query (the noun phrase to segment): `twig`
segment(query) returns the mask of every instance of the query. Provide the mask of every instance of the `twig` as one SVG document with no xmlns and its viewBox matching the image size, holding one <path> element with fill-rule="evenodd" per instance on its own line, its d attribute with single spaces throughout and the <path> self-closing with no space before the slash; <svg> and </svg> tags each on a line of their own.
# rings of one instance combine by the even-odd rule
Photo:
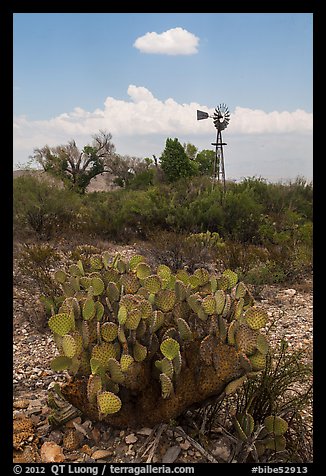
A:
<svg viewBox="0 0 326 476">
<path fill-rule="evenodd" d="M 175 430 L 178 433 L 190 442 L 193 447 L 197 449 L 207 460 L 213 463 L 218 463 L 218 461 L 200 445 L 197 441 L 192 438 L 180 427 L 176 427 Z"/>
<path fill-rule="evenodd" d="M 153 457 L 158 444 L 160 439 L 163 432 L 166 428 L 168 424 L 160 424 L 159 426 L 155 426 L 150 434 L 144 443 L 139 449 L 136 456 L 136 462 L 140 462 L 141 458 L 143 458 L 150 450 L 150 453 L 146 461 L 148 463 L 150 463 Z M 156 431 L 157 429 L 157 433 L 154 439 L 153 438 Z M 145 451 L 142 453 L 143 449 Z"/>
</svg>

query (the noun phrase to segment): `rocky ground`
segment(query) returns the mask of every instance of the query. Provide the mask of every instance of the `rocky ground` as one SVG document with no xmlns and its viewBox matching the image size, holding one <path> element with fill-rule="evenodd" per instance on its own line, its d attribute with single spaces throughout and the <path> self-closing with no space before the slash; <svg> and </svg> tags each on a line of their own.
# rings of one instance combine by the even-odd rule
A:
<svg viewBox="0 0 326 476">
<path fill-rule="evenodd" d="M 27 416 L 33 428 L 29 438 L 34 450 L 32 461 L 98 462 L 133 463 L 137 462 L 190 463 L 214 461 L 219 462 L 229 462 L 231 458 L 232 445 L 220 427 L 215 429 L 208 453 L 179 427 L 163 426 L 156 428 L 143 428 L 137 431 L 132 428 L 121 430 L 114 429 L 99 422 L 92 422 L 80 416 L 69 422 L 62 428 L 52 430 L 47 421 L 50 410 L 47 406 L 47 392 L 53 381 L 64 382 L 67 377 L 66 373 L 53 373 L 50 368 L 50 362 L 56 354 L 56 348 L 50 333 L 37 330 L 34 323 L 36 314 L 43 311 L 37 305 L 37 295 L 32 291 L 30 282 L 19 274 L 19 270 L 14 269 L 14 306 L 13 339 L 14 366 L 13 371 L 14 405 L 13 417 L 15 422 Z M 312 311 L 312 278 L 306 278 L 295 286 L 265 286 L 255 290 L 257 302 L 268 310 L 271 324 L 275 320 L 275 325 L 269 333 L 272 344 L 278 342 L 283 338 L 288 342 L 289 348 L 304 350 L 307 362 L 312 362 L 312 340 L 313 334 Z M 20 453 L 15 453 L 15 461 L 19 462 Z M 133 250 L 128 248 L 126 254 L 132 253 Z"/>
</svg>

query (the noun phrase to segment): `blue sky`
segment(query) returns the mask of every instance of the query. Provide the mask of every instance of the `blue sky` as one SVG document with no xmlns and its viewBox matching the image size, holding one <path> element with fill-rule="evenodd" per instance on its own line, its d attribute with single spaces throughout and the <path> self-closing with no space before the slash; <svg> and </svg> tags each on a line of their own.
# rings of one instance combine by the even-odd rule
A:
<svg viewBox="0 0 326 476">
<path fill-rule="evenodd" d="M 272 180 L 294 178 L 300 174 L 311 180 L 312 173 L 312 13 L 210 13 L 170 13 L 46 14 L 14 13 L 14 90 L 14 164 L 26 162 L 35 147 L 65 143 L 73 137 L 81 147 L 90 141 L 92 135 L 101 128 L 111 131 L 118 153 L 143 157 L 161 154 L 167 137 L 178 137 L 181 142 L 192 142 L 201 149 L 210 148 L 216 134 L 211 119 L 197 122 L 195 112 L 198 107 L 211 112 L 220 102 L 227 103 L 231 113 L 230 124 L 223 136 L 228 144 L 225 154 L 227 178 L 235 178 L 256 175 Z"/>
</svg>

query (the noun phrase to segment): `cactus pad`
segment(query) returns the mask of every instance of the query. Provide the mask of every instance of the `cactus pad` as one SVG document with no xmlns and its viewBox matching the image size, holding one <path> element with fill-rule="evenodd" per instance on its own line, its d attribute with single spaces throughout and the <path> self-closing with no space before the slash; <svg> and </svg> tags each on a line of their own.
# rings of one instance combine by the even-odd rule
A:
<svg viewBox="0 0 326 476">
<path fill-rule="evenodd" d="M 115 340 L 118 334 L 118 325 L 112 322 L 106 322 L 102 324 L 101 329 L 101 335 L 104 341 L 109 342 Z"/>
<path fill-rule="evenodd" d="M 268 432 L 268 433 L 272 433 L 276 436 L 278 436 L 282 435 L 287 431 L 288 427 L 288 423 L 282 418 L 278 416 L 274 416 L 270 415 L 272 416 L 267 416 L 264 421 L 264 423 L 265 427 Z"/>
<path fill-rule="evenodd" d="M 74 325 L 71 315 L 67 313 L 62 313 L 51 316 L 48 322 L 48 324 L 51 330 L 55 333 L 61 336 L 65 335 L 66 334 L 71 330 L 73 329 Z"/>
<path fill-rule="evenodd" d="M 172 360 L 176 357 L 180 349 L 180 346 L 178 342 L 172 338 L 169 337 L 162 342 L 160 346 L 160 349 L 162 353 L 167 359 Z"/>
<path fill-rule="evenodd" d="M 99 392 L 97 395 L 97 401 L 100 413 L 104 415 L 105 416 L 109 414 L 113 414 L 119 412 L 120 408 L 121 410 L 122 403 L 119 397 L 113 393 L 111 392 Z"/>
<path fill-rule="evenodd" d="M 158 292 L 155 296 L 155 304 L 161 311 L 166 312 L 172 310 L 174 305 L 176 301 L 176 296 L 174 291 L 166 289 L 163 289 Z"/>
<path fill-rule="evenodd" d="M 144 286 L 146 290 L 150 293 L 156 293 L 160 290 L 162 285 L 162 281 L 160 277 L 156 275 L 148 275 L 144 280 Z"/>
<path fill-rule="evenodd" d="M 256 306 L 252 306 L 246 311 L 245 316 L 246 321 L 249 326 L 253 329 L 259 329 L 265 327 L 268 320 L 268 316 L 266 312 L 263 309 Z"/>
</svg>

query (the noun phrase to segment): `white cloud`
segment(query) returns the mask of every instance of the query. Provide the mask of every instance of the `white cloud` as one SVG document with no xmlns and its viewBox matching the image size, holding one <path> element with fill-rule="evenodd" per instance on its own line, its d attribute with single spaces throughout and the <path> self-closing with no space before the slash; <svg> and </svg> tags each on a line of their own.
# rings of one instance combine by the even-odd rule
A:
<svg viewBox="0 0 326 476">
<path fill-rule="evenodd" d="M 196 109 L 204 110 L 213 115 L 214 109 L 198 103 L 181 104 L 171 98 L 159 100 L 146 88 L 129 84 L 128 93 L 130 99 L 126 101 L 118 100 L 112 97 L 107 97 L 103 107 L 90 112 L 78 107 L 70 112 L 65 112 L 48 120 L 31 121 L 25 116 L 16 117 L 14 123 L 14 161 L 23 163 L 32 153 L 34 148 L 41 147 L 47 144 L 51 146 L 65 143 L 73 138 L 81 147 L 89 142 L 92 135 L 102 129 L 111 132 L 118 153 L 143 156 L 159 155 L 162 151 L 167 137 L 178 137 L 181 142 L 193 142 L 199 149 L 211 148 L 211 143 L 215 140 L 216 134 L 212 119 L 196 121 Z M 227 140 L 228 144 L 226 153 L 232 155 L 237 150 L 236 157 L 232 158 L 232 170 L 237 170 L 237 163 L 244 160 L 245 149 L 253 168 L 258 167 L 257 174 L 266 175 L 259 171 L 270 156 L 270 165 L 279 159 L 285 166 L 287 156 L 292 157 L 295 149 L 299 165 L 301 155 L 305 165 L 303 176 L 312 164 L 312 138 L 313 114 L 300 109 L 293 111 L 279 111 L 267 112 L 238 106 L 231 113 L 230 124 L 223 134 L 223 139 Z M 300 174 L 292 166 L 293 176 Z M 296 147 L 298 143 L 302 144 L 301 148 Z M 293 157 L 292 164 L 296 163 Z"/>
<path fill-rule="evenodd" d="M 135 47 L 143 53 L 152 54 L 179 55 L 189 55 L 196 54 L 198 51 L 199 38 L 181 27 L 177 27 L 161 33 L 149 32 L 135 40 L 133 47 Z"/>
</svg>

